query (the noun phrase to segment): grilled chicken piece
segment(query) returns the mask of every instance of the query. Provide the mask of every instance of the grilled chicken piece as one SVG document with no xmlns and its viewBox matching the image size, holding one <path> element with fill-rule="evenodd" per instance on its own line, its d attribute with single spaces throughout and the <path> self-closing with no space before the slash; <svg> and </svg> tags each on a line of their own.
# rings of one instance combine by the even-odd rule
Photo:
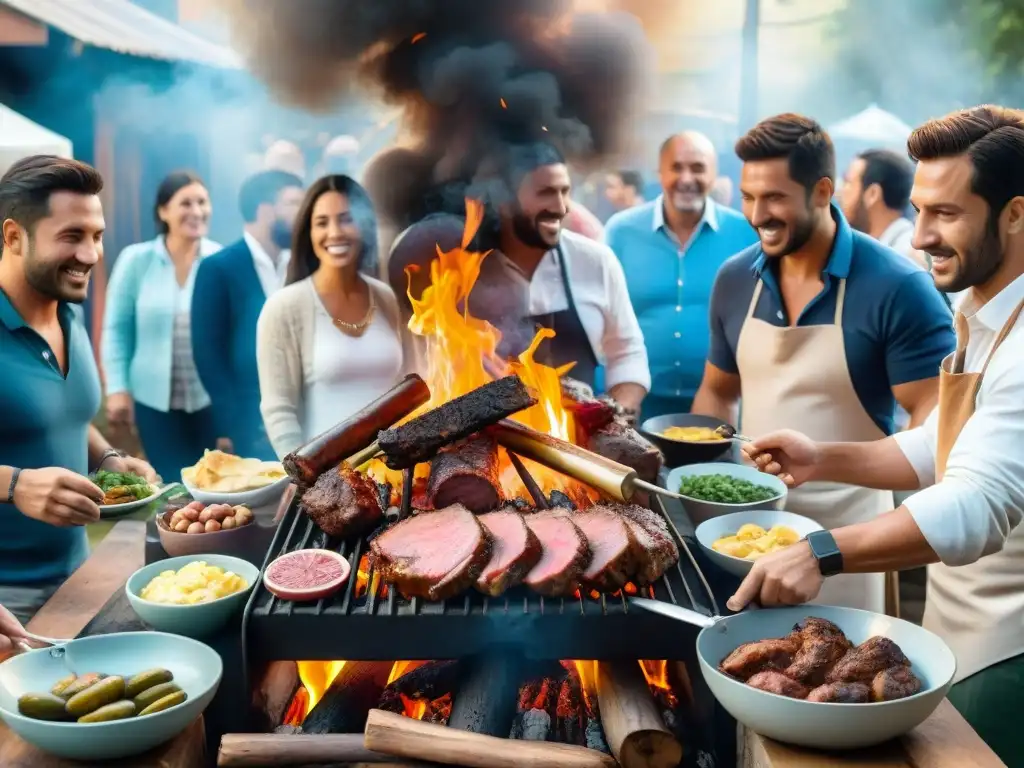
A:
<svg viewBox="0 0 1024 768">
<path fill-rule="evenodd" d="M 910 662 L 896 643 L 886 637 L 876 636 L 855 647 L 839 660 L 827 677 L 827 682 L 859 682 L 870 684 L 880 672 L 896 667 L 910 667 Z"/>
<path fill-rule="evenodd" d="M 889 701 L 904 698 L 915 694 L 920 691 L 922 684 L 921 680 L 914 675 L 908 666 L 896 666 L 878 673 L 871 684 L 870 695 L 872 701 L 877 702 Z"/>
<path fill-rule="evenodd" d="M 343 538 L 361 535 L 370 531 L 381 522 L 386 504 L 382 504 L 382 496 L 386 497 L 391 493 L 384 494 L 374 481 L 343 463 L 336 471 L 328 471 L 319 476 L 315 483 L 302 497 L 302 505 L 309 517 L 329 536 Z"/>
<path fill-rule="evenodd" d="M 743 644 L 730 653 L 719 665 L 720 671 L 737 679 L 749 682 L 749 678 L 767 670 L 781 671 L 789 667 L 801 647 L 800 636 L 794 633 L 786 637 L 769 639 Z"/>
<path fill-rule="evenodd" d="M 755 674 L 747 680 L 747 685 L 771 693 L 796 699 L 803 699 L 807 697 L 809 692 L 807 687 L 777 671 L 767 670 Z"/>
<path fill-rule="evenodd" d="M 802 646 L 795 656 L 791 665 L 784 670 L 786 675 L 813 688 L 823 684 L 836 663 L 852 648 L 852 644 L 835 624 L 826 620 L 810 617 L 796 624 L 794 631 L 802 640 Z"/>
<path fill-rule="evenodd" d="M 870 691 L 867 685 L 860 683 L 828 683 L 819 686 L 810 691 L 807 697 L 807 701 L 823 703 L 867 703 L 870 699 Z"/>
</svg>

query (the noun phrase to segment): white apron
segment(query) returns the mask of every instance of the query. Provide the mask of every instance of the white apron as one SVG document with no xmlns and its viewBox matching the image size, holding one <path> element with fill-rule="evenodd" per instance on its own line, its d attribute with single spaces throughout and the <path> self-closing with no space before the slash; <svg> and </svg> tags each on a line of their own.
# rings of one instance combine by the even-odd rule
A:
<svg viewBox="0 0 1024 768">
<path fill-rule="evenodd" d="M 827 325 L 776 327 L 753 316 L 764 284 L 758 281 L 737 343 L 737 363 L 741 381 L 741 433 L 754 437 L 782 429 L 795 429 L 816 441 L 864 442 L 884 439 L 885 435 L 863 407 L 852 384 L 846 358 L 842 324 L 846 279 L 839 281 L 834 323 Z M 809 517 L 828 530 L 867 521 L 893 509 L 893 493 L 833 483 L 813 482 L 790 491 L 784 509 Z M 815 603 L 885 612 L 885 574 L 842 574 L 827 578 Z"/>
<path fill-rule="evenodd" d="M 957 658 L 957 672 L 953 682 L 958 682 L 994 664 L 1024 653 L 1024 635 L 1020 632 L 1024 621 L 1024 526 L 1019 526 L 1010 533 L 1003 549 L 972 564 L 952 567 L 940 563 L 929 566 L 923 626 L 945 639 Z M 936 452 L 936 483 L 942 479 L 949 454 L 963 427 L 974 412 L 978 391 L 992 356 L 1013 328 L 1024 307 L 1023 301 L 1011 315 L 995 341 L 993 347 L 980 372 L 963 372 L 964 359 L 968 338 L 968 326 L 962 314 L 956 313 L 957 352 L 944 359 L 940 373 L 938 430 Z"/>
</svg>

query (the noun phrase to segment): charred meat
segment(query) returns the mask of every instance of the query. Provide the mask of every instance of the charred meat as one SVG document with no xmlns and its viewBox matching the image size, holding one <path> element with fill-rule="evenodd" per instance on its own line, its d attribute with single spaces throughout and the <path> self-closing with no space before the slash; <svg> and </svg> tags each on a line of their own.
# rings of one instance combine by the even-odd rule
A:
<svg viewBox="0 0 1024 768">
<path fill-rule="evenodd" d="M 362 535 L 370 531 L 381 522 L 387 502 L 381 500 L 389 498 L 390 488 L 386 494 L 373 480 L 343 463 L 336 471 L 327 472 L 319 476 L 312 487 L 302 495 L 302 505 L 309 517 L 329 536 L 343 538 Z"/>
<path fill-rule="evenodd" d="M 754 675 L 747 680 L 747 685 L 774 694 L 796 699 L 806 699 L 810 691 L 802 684 L 793 680 L 780 672 L 769 670 L 765 670 Z"/>
<path fill-rule="evenodd" d="M 875 636 L 849 651 L 833 668 L 828 677 L 829 682 L 861 682 L 869 685 L 880 672 L 899 666 L 910 667 L 910 662 L 896 643 L 885 637 Z"/>
<path fill-rule="evenodd" d="M 839 660 L 849 651 L 852 645 L 841 630 L 833 622 L 811 617 L 797 624 L 794 631 L 799 635 L 802 644 L 792 663 L 785 671 L 786 675 L 812 688 L 823 684 L 828 674 Z"/>
<path fill-rule="evenodd" d="M 877 702 L 889 701 L 908 697 L 918 693 L 922 686 L 921 680 L 913 674 L 908 666 L 897 666 L 877 673 L 870 686 L 870 697 L 872 701 Z"/>
<path fill-rule="evenodd" d="M 485 594 L 495 597 L 512 587 L 520 584 L 542 557 L 541 542 L 527 525 L 523 515 L 513 511 L 499 511 L 479 516 L 478 520 L 491 537 L 491 557 L 476 580 L 476 588 Z"/>
<path fill-rule="evenodd" d="M 743 644 L 737 648 L 720 663 L 719 668 L 723 673 L 740 680 L 747 681 L 753 676 L 764 671 L 772 670 L 781 672 L 789 667 L 800 648 L 800 640 L 795 634 L 782 638 L 772 638 Z"/>
<path fill-rule="evenodd" d="M 807 696 L 808 701 L 823 703 L 867 703 L 870 699 L 870 692 L 867 686 L 861 683 L 827 683 L 814 688 Z"/>
<path fill-rule="evenodd" d="M 660 450 L 648 441 L 630 426 L 620 421 L 613 421 L 589 434 L 585 445 L 587 449 L 634 469 L 640 478 L 649 482 L 655 482 L 664 460 Z"/>
<path fill-rule="evenodd" d="M 623 517 L 634 539 L 644 554 L 638 558 L 636 572 L 631 579 L 639 586 L 644 586 L 654 583 L 669 569 L 679 561 L 679 551 L 664 519 L 654 511 L 636 505 L 626 504 L 606 504 L 592 507 L 590 511 L 594 512 L 600 509 L 610 509 Z"/>
<path fill-rule="evenodd" d="M 609 510 L 599 508 L 573 515 L 572 522 L 580 529 L 588 543 L 590 551 L 590 561 L 581 578 L 586 587 L 602 592 L 613 592 L 621 588 L 633 577 L 640 551 L 625 518 Z"/>
<path fill-rule="evenodd" d="M 590 551 L 586 538 L 574 523 L 570 514 L 562 511 L 544 511 L 525 516 L 527 525 L 540 541 L 542 549 L 542 557 L 526 576 L 524 583 L 536 592 L 549 597 L 569 596 L 578 587 L 580 579 L 589 561 Z"/>
<path fill-rule="evenodd" d="M 497 444 L 489 435 L 479 434 L 444 448 L 432 459 L 427 488 L 427 502 L 432 509 L 440 509 L 455 503 L 461 503 L 472 512 L 483 513 L 496 508 L 503 500 L 500 488 L 499 457 Z"/>
</svg>

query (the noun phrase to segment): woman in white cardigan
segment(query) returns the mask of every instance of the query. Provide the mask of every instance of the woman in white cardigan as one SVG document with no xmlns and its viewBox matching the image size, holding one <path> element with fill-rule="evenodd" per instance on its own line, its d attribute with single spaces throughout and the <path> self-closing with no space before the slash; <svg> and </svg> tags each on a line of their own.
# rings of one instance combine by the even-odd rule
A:
<svg viewBox="0 0 1024 768">
<path fill-rule="evenodd" d="M 261 396 L 261 410 L 267 433 L 277 454 L 281 457 L 360 409 L 395 385 L 404 366 L 397 300 L 391 289 L 378 279 L 377 222 L 370 199 L 364 189 L 348 176 L 332 175 L 321 178 L 310 187 L 296 219 L 287 286 L 267 299 L 257 325 L 257 359 Z"/>
</svg>

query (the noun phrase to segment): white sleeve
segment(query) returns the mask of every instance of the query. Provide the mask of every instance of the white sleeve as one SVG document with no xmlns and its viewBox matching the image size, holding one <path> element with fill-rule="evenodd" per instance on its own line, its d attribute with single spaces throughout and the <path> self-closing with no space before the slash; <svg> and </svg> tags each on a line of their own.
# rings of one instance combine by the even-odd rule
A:
<svg viewBox="0 0 1024 768">
<path fill-rule="evenodd" d="M 953 566 L 968 564 L 1002 549 L 1010 533 L 1024 518 L 1024 370 L 1024 356 L 1011 344 L 1021 338 L 1009 341 L 990 364 L 979 394 L 977 409 L 964 426 L 949 455 L 943 479 L 938 483 L 914 495 L 904 502 L 927 540 L 945 564 Z"/>
<path fill-rule="evenodd" d="M 922 425 L 916 428 L 894 434 L 893 438 L 913 468 L 919 480 L 918 488 L 925 488 L 934 484 L 935 480 L 935 459 L 937 447 L 938 410 L 936 407 Z"/>
<path fill-rule="evenodd" d="M 617 258 L 609 249 L 605 276 L 607 303 L 602 343 L 605 360 L 605 389 L 609 390 L 621 383 L 635 383 L 650 391 L 651 381 L 646 348 L 641 330 L 629 296 L 624 270 Z"/>
</svg>

